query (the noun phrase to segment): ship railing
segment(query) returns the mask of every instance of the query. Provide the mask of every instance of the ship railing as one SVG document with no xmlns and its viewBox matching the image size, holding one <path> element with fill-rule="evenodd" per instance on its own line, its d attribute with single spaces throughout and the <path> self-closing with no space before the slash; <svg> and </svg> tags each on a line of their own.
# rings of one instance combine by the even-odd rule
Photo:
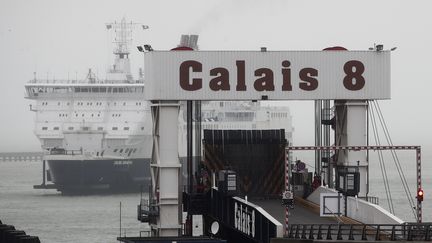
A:
<svg viewBox="0 0 432 243">
<path fill-rule="evenodd" d="M 27 82 L 30 84 L 124 84 L 135 83 L 139 84 L 145 82 L 142 80 L 131 80 L 133 81 L 125 80 L 99 80 L 95 81 L 83 80 L 60 79 L 34 79 Z"/>
<path fill-rule="evenodd" d="M 46 79 L 35 79 L 31 80 L 27 83 L 34 84 L 84 84 L 88 83 L 88 80 L 78 80 L 54 79 L 50 79 L 52 80 Z"/>
<path fill-rule="evenodd" d="M 286 238 L 295 239 L 300 239 L 338 241 L 379 241 L 383 240 L 388 241 L 431 241 L 432 229 L 432 223 L 408 223 L 406 224 L 289 224 L 288 234 Z"/>
</svg>

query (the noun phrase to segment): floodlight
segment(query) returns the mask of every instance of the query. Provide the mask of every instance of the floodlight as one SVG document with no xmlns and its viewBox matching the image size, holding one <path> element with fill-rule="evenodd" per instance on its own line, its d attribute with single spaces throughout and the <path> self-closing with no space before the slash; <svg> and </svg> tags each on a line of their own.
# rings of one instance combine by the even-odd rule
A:
<svg viewBox="0 0 432 243">
<path fill-rule="evenodd" d="M 378 44 L 377 46 L 376 44 L 376 51 L 382 51 L 383 49 L 383 45 L 382 44 Z"/>
<path fill-rule="evenodd" d="M 144 47 L 145 50 L 148 51 L 153 51 L 153 47 L 152 49 L 151 45 L 145 44 Z"/>
</svg>

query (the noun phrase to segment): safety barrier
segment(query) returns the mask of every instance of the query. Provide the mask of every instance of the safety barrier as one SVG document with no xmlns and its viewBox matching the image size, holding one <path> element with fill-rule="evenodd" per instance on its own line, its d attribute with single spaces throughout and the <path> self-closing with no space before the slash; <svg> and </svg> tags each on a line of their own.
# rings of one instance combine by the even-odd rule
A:
<svg viewBox="0 0 432 243">
<path fill-rule="evenodd" d="M 431 241 L 432 229 L 432 223 L 407 223 L 405 224 L 362 224 L 358 225 L 354 224 L 325 224 L 294 224 L 290 225 L 287 238 L 294 239 L 325 240 L 358 241 L 377 241 L 381 240 L 392 241 Z"/>
</svg>

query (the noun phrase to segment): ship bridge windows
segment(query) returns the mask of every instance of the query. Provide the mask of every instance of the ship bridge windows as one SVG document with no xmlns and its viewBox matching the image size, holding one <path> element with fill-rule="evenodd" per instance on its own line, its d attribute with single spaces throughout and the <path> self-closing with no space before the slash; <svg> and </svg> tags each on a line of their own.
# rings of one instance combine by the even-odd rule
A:
<svg viewBox="0 0 432 243">
<path fill-rule="evenodd" d="M 74 90 L 74 92 L 79 93 L 87 92 L 92 93 L 107 93 L 105 92 L 111 93 L 111 91 L 116 92 L 114 93 L 121 92 L 123 91 L 120 91 L 120 88 L 102 87 L 75 87 Z"/>
<path fill-rule="evenodd" d="M 57 126 L 52 129 L 57 131 L 58 129 L 59 131 L 59 127 Z"/>
<path fill-rule="evenodd" d="M 90 88 L 86 87 L 75 87 L 74 89 L 75 93 L 86 92 L 90 92 Z"/>
<path fill-rule="evenodd" d="M 287 113 L 282 113 L 276 112 L 278 113 L 273 113 L 271 114 L 271 118 L 287 118 Z"/>
<path fill-rule="evenodd" d="M 42 130 L 48 130 L 48 127 L 42 127 Z"/>
<path fill-rule="evenodd" d="M 118 127 L 112 127 L 112 130 L 118 130 Z"/>
</svg>

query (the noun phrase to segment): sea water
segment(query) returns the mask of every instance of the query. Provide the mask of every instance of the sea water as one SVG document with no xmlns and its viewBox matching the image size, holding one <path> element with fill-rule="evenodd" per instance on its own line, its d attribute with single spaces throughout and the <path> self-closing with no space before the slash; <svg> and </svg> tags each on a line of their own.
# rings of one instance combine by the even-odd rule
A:
<svg viewBox="0 0 432 243">
<path fill-rule="evenodd" d="M 93 195 L 79 196 L 64 196 L 55 190 L 35 190 L 31 186 L 41 183 L 42 162 L 0 162 L 0 219 L 3 223 L 14 225 L 18 230 L 23 230 L 29 235 L 34 235 L 40 238 L 41 242 L 52 243 L 81 242 L 115 242 L 120 233 L 120 201 L 122 206 L 121 215 L 121 235 L 136 236 L 149 230 L 148 225 L 137 221 L 137 205 L 140 199 L 140 194 Z M 396 215 L 405 221 L 414 222 L 415 218 L 409 206 L 396 169 L 392 162 L 386 161 L 387 173 L 390 184 L 391 193 Z M 432 163 L 428 163 L 430 156 L 425 156 L 422 160 L 423 187 L 425 192 L 425 200 L 423 204 L 423 222 L 432 221 L 432 200 L 430 194 L 432 194 Z M 379 163 L 375 159 L 370 165 L 370 195 L 380 197 L 380 206 L 388 209 Z M 416 193 L 415 152 L 406 152 L 400 158 L 400 162 L 414 198 Z"/>
<path fill-rule="evenodd" d="M 115 239 L 120 235 L 120 201 L 122 206 L 121 213 L 121 236 L 138 236 L 139 232 L 148 230 L 148 225 L 137 221 L 137 206 L 140 200 L 140 193 L 130 194 L 102 195 L 70 196 L 64 196 L 55 190 L 36 190 L 31 187 L 36 184 L 41 184 L 42 178 L 42 162 L 0 162 L 0 220 L 5 224 L 14 225 L 18 230 L 23 230 L 29 235 L 38 236 L 43 243 L 88 242 L 119 242 Z"/>
</svg>

